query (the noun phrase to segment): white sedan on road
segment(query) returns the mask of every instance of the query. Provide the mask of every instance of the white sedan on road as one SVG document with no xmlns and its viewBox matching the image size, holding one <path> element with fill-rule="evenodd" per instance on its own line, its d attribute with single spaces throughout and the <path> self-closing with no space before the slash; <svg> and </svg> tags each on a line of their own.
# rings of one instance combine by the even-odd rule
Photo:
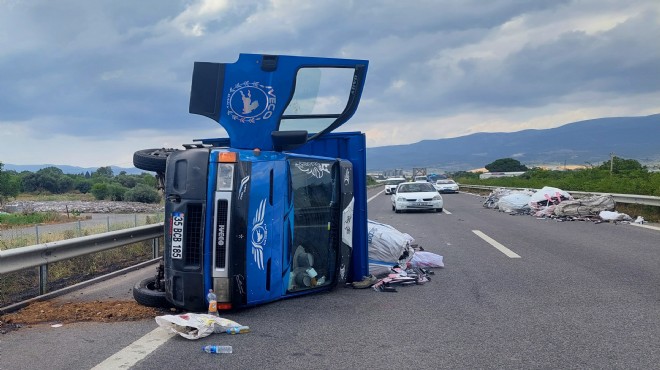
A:
<svg viewBox="0 0 660 370">
<path fill-rule="evenodd" d="M 453 180 L 445 179 L 440 179 L 442 180 L 437 180 L 434 186 L 437 190 L 438 192 L 443 193 L 457 193 L 459 189 L 459 185 Z"/>
<path fill-rule="evenodd" d="M 409 210 L 432 210 L 436 212 L 442 212 L 443 208 L 443 198 L 434 187 L 431 183 L 425 182 L 406 182 L 398 185 L 397 189 L 391 197 L 392 206 L 392 210 L 398 213 Z"/>
</svg>

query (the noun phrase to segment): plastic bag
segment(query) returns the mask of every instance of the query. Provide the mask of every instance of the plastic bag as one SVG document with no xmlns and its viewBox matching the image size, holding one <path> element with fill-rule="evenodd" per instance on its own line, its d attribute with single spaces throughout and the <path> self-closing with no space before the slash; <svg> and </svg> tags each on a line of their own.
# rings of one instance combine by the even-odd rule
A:
<svg viewBox="0 0 660 370">
<path fill-rule="evenodd" d="M 615 211 L 602 211 L 598 214 L 600 218 L 606 221 L 631 221 L 632 219 L 630 216 L 624 213 L 620 213 Z"/>
<path fill-rule="evenodd" d="M 242 326 L 234 321 L 207 314 L 185 313 L 186 314 L 157 316 L 155 320 L 158 325 L 166 330 L 180 335 L 185 338 L 193 340 L 205 337 L 213 333 L 220 333 L 224 332 L 228 329 Z"/>
<path fill-rule="evenodd" d="M 433 267 L 444 267 L 443 256 L 433 253 L 425 251 L 416 251 L 415 253 L 410 261 L 412 267 L 418 267 L 422 268 Z"/>
</svg>

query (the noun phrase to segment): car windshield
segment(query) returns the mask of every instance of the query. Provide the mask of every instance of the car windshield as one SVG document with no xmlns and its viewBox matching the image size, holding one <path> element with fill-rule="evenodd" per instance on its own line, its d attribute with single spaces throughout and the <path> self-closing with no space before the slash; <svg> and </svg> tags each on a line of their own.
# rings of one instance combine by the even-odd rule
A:
<svg viewBox="0 0 660 370">
<path fill-rule="evenodd" d="M 398 187 L 398 192 L 406 193 L 421 192 L 436 192 L 436 191 L 431 184 L 427 183 L 417 183 L 413 184 L 406 184 L 400 185 L 399 189 Z"/>
<path fill-rule="evenodd" d="M 406 181 L 405 179 L 390 179 L 386 180 L 386 185 L 397 185 Z"/>
</svg>

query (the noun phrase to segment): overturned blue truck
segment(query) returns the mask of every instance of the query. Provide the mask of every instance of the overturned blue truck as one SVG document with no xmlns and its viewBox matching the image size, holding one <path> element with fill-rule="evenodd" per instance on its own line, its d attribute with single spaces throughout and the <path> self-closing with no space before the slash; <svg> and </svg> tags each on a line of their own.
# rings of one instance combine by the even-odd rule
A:
<svg viewBox="0 0 660 370">
<path fill-rule="evenodd" d="M 368 275 L 366 175 L 366 144 L 364 134 L 359 132 L 332 132 L 350 119 L 359 105 L 369 61 L 277 55 L 242 54 L 235 63 L 194 62 L 189 111 L 215 120 L 227 131 L 228 137 L 195 140 L 181 149 L 145 149 L 134 153 L 134 167 L 156 173 L 164 190 L 165 202 L 164 254 L 154 277 L 137 282 L 133 290 L 135 301 L 148 306 L 168 306 L 190 311 L 206 311 L 206 292 L 212 288 L 218 297 L 218 309 L 237 309 L 326 290 Z"/>
</svg>

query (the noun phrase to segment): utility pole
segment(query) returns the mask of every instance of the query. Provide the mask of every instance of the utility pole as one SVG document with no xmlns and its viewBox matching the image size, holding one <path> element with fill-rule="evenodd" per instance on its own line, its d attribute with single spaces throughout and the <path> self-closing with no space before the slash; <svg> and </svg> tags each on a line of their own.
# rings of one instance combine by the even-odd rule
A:
<svg viewBox="0 0 660 370">
<path fill-rule="evenodd" d="M 614 154 L 612 151 L 610 154 L 610 176 L 612 175 L 613 171 L 613 166 Z"/>
</svg>

